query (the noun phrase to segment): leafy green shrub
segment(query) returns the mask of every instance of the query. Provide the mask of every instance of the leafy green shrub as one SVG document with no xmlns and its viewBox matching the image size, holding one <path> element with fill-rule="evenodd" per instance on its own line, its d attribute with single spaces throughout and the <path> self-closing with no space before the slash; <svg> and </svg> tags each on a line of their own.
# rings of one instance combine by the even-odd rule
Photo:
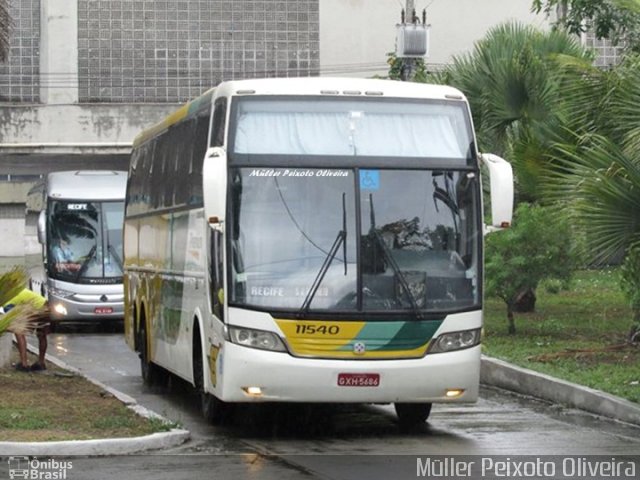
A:
<svg viewBox="0 0 640 480">
<path fill-rule="evenodd" d="M 514 310 L 516 303 L 521 296 L 536 289 L 543 279 L 555 279 L 561 281 L 568 281 L 574 268 L 574 256 L 571 241 L 571 234 L 567 218 L 556 209 L 523 203 L 516 209 L 513 226 L 504 231 L 491 234 L 486 238 L 485 261 L 485 291 L 487 295 L 495 296 L 503 300 L 507 306 L 508 331 L 512 334 L 516 332 L 514 317 Z"/>
<path fill-rule="evenodd" d="M 630 302 L 633 314 L 633 324 L 630 334 L 630 339 L 633 340 L 638 337 L 640 330 L 640 246 L 635 246 L 629 249 L 621 269 L 620 284 L 625 295 Z"/>
</svg>

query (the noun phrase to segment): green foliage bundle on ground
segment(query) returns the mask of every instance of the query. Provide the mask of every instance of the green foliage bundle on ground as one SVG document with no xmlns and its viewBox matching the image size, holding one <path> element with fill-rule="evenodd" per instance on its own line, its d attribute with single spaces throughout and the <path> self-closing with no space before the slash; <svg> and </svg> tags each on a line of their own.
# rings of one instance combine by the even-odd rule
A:
<svg viewBox="0 0 640 480">
<path fill-rule="evenodd" d="M 547 279 L 568 280 L 574 267 L 570 230 L 567 222 L 556 212 L 549 208 L 521 203 L 515 213 L 513 226 L 506 230 L 488 235 L 485 242 L 485 295 L 498 297 L 503 300 L 507 307 L 508 332 L 513 335 L 516 331 L 514 315 L 515 306 L 520 296 L 530 291 L 535 291 L 541 281 Z"/>
</svg>

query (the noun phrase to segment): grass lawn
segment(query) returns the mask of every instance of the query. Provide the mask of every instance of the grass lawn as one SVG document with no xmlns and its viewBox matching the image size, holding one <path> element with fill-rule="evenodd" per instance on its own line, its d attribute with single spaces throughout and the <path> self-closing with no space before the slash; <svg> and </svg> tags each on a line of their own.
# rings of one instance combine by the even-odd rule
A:
<svg viewBox="0 0 640 480">
<path fill-rule="evenodd" d="M 624 343 L 631 326 L 631 310 L 618 285 L 618 269 L 578 271 L 575 275 L 570 288 L 556 293 L 554 289 L 542 285 L 538 288 L 536 309 L 535 313 L 516 313 L 515 318 L 517 334 L 507 335 L 506 306 L 500 299 L 487 298 L 485 306 L 485 335 L 483 341 L 483 352 L 487 355 L 505 360 L 517 365 L 600 390 L 640 403 L 640 345 L 631 345 Z"/>
<path fill-rule="evenodd" d="M 0 441 L 36 441 L 77 440 L 140 436 L 159 431 L 167 431 L 172 427 L 157 419 L 147 419 L 138 415 L 113 396 L 82 377 L 59 369 L 49 362 L 47 371 L 34 373 L 19 372 L 10 367 L 0 368 Z M 17 351 L 14 346 L 13 361 L 18 361 Z"/>
</svg>

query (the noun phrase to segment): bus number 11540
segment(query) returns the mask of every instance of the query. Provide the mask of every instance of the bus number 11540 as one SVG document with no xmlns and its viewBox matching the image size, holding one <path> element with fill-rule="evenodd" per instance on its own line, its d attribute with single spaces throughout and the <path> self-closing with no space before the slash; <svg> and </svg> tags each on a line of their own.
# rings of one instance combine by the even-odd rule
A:
<svg viewBox="0 0 640 480">
<path fill-rule="evenodd" d="M 303 335 L 338 335 L 341 328 L 337 325 L 313 324 L 296 324 L 296 334 Z"/>
</svg>

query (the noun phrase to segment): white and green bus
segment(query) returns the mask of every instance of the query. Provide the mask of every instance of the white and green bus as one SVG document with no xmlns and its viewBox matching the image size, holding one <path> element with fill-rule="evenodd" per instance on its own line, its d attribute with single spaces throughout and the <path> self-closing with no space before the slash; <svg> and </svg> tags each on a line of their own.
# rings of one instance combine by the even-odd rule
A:
<svg viewBox="0 0 640 480">
<path fill-rule="evenodd" d="M 426 421 L 434 402 L 474 402 L 478 398 L 482 317 L 482 234 L 492 228 L 483 224 L 480 167 L 484 164 L 490 174 L 492 226 L 503 227 L 511 222 L 513 187 L 510 165 L 496 156 L 478 154 L 468 103 L 459 91 L 449 87 L 378 80 L 306 78 L 233 81 L 222 83 L 141 134 L 134 141 L 127 190 L 124 235 L 125 277 L 125 333 L 128 344 L 140 354 L 144 381 L 152 382 L 168 371 L 192 383 L 201 394 L 203 414 L 211 421 L 221 420 L 229 403 L 255 402 L 393 403 L 401 423 L 410 424 Z"/>
</svg>

